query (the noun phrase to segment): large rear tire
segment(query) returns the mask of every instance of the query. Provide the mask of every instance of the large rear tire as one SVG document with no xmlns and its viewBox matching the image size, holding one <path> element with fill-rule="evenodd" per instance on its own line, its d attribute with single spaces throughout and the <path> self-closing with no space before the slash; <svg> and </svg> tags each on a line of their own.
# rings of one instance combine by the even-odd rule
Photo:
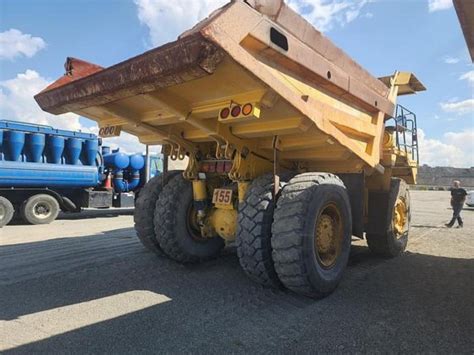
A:
<svg viewBox="0 0 474 355">
<path fill-rule="evenodd" d="M 136 198 L 134 213 L 134 225 L 137 236 L 142 244 L 148 249 L 155 252 L 159 252 L 162 251 L 156 238 L 154 222 L 154 215 L 156 203 L 164 185 L 172 178 L 182 171 L 168 171 L 170 172 L 156 176 L 149 180 L 145 186 L 141 190 L 137 199 Z"/>
<path fill-rule="evenodd" d="M 8 224 L 12 219 L 14 215 L 15 210 L 12 204 L 9 200 L 4 197 L 0 196 L 0 228 Z"/>
<path fill-rule="evenodd" d="M 305 173 L 296 176 L 285 185 L 277 202 L 272 229 L 272 238 L 273 258 L 277 274 L 284 286 L 297 293 L 314 298 L 322 298 L 334 291 L 341 279 L 347 264 L 350 251 L 352 223 L 350 202 L 347 191 L 342 181 L 336 175 L 325 173 Z"/>
<path fill-rule="evenodd" d="M 272 235 L 271 230 L 272 226 L 275 203 L 273 195 L 274 183 L 273 174 L 266 174 L 252 181 L 247 192 L 244 200 L 239 206 L 239 211 L 236 238 L 237 256 L 238 254 L 240 264 L 246 274 L 253 280 L 267 287 L 280 287 L 281 283 L 275 270 L 272 255 L 271 239 Z M 288 176 L 282 176 L 282 182 L 287 180 Z"/>
<path fill-rule="evenodd" d="M 54 221 L 57 217 L 60 211 L 60 207 L 58 201 L 52 196 L 45 194 L 38 194 L 30 197 L 23 203 L 20 209 L 20 213 L 23 220 L 28 223 L 34 225 L 44 224 L 48 224 Z"/>
<path fill-rule="evenodd" d="M 221 237 L 205 238 L 201 236 L 200 230 L 196 223 L 194 207 L 193 206 L 193 192 L 191 182 L 179 175 L 172 178 L 164 188 L 159 197 L 156 204 L 154 222 L 156 236 L 161 248 L 166 255 L 172 259 L 181 263 L 193 263 L 212 258 L 218 255 L 224 246 L 224 241 Z"/>
<path fill-rule="evenodd" d="M 410 199 L 409 191 L 407 183 L 403 180 L 399 178 L 392 178 L 390 192 L 384 193 L 373 192 L 369 194 L 369 224 L 367 227 L 366 239 L 370 249 L 373 253 L 388 257 L 395 257 L 404 252 L 407 246 L 411 218 Z"/>
</svg>

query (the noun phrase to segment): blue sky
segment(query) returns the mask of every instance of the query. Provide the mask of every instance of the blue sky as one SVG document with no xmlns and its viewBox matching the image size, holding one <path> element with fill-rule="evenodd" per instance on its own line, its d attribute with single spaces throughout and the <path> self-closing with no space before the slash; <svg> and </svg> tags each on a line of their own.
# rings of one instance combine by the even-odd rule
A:
<svg viewBox="0 0 474 355">
<path fill-rule="evenodd" d="M 429 90 L 417 95 L 400 98 L 400 103 L 416 112 L 422 132 L 422 163 L 436 165 L 474 166 L 474 71 L 451 0 L 359 0 L 289 0 L 290 4 L 358 62 L 376 76 L 391 74 L 396 70 L 413 71 Z M 67 56 L 77 57 L 106 67 L 140 53 L 156 45 L 173 39 L 226 0 L 78 0 L 72 1 L 50 0 L 0 0 L 0 114 L 2 118 L 40 122 L 73 129 L 92 129 L 95 122 L 69 114 L 64 117 L 53 117 L 40 111 L 31 96 L 64 73 L 63 64 Z M 128 150 L 141 150 L 133 137 L 124 136 L 113 141 Z"/>
</svg>

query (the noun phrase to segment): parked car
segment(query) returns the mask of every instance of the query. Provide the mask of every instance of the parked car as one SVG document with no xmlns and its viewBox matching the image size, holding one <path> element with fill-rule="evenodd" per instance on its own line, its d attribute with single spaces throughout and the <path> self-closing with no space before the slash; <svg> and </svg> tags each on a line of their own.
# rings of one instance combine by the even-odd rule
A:
<svg viewBox="0 0 474 355">
<path fill-rule="evenodd" d="M 466 200 L 466 204 L 470 207 L 474 207 L 474 190 L 472 191 L 468 191 L 468 194 Z"/>
</svg>

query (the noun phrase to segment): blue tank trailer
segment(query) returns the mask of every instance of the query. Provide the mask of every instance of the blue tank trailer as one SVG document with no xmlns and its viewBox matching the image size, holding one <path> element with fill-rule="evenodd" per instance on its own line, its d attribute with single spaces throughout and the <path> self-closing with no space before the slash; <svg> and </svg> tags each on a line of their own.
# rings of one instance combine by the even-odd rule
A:
<svg viewBox="0 0 474 355">
<path fill-rule="evenodd" d="M 15 215 L 30 224 L 46 224 L 55 220 L 59 212 L 79 212 L 83 208 L 134 207 L 134 194 L 145 184 L 145 157 L 139 154 L 129 155 L 102 145 L 101 139 L 94 134 L 56 129 L 46 126 L 4 120 L 0 120 L 0 227 L 9 223 Z"/>
</svg>

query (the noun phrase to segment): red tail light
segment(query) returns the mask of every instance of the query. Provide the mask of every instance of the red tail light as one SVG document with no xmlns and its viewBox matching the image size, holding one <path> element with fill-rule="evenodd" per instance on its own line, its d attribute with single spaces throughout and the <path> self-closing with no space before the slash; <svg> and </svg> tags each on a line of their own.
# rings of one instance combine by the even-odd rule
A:
<svg viewBox="0 0 474 355">
<path fill-rule="evenodd" d="M 232 118 L 233 117 L 238 117 L 240 115 L 241 111 L 241 107 L 239 106 L 234 106 L 231 111 Z"/>
<path fill-rule="evenodd" d="M 220 113 L 220 117 L 223 119 L 229 118 L 228 117 L 230 113 L 230 109 L 228 108 L 223 108 Z"/>
<path fill-rule="evenodd" d="M 216 168 L 216 172 L 219 173 L 223 173 L 225 172 L 224 168 L 225 170 L 225 162 L 220 162 L 222 161 L 218 162 L 217 163 Z"/>
</svg>

